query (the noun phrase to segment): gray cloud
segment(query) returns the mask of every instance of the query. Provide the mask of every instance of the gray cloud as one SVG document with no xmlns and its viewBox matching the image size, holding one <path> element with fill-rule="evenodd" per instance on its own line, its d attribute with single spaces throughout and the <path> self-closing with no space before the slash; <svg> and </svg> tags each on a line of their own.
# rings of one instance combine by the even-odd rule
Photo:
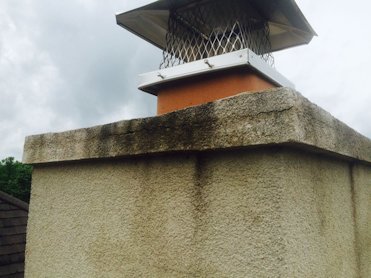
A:
<svg viewBox="0 0 371 278">
<path fill-rule="evenodd" d="M 136 87 L 137 74 L 157 69 L 161 58 L 161 51 L 117 26 L 115 22 L 114 14 L 152 1 L 133 1 L 111 0 L 102 1 L 82 0 L 49 1 L 45 0 L 5 0 L 0 3 L 0 157 L 15 156 L 20 160 L 24 138 L 26 135 L 71 129 L 136 117 L 155 115 L 156 101 L 154 97 L 138 91 Z M 307 17 L 319 34 L 309 46 L 300 47 L 275 54 L 277 69 L 295 83 L 301 93 L 362 133 L 371 136 L 371 110 L 367 108 L 371 102 L 371 96 L 366 82 L 370 73 L 369 65 L 371 61 L 371 39 L 366 27 L 371 25 L 371 20 L 367 14 L 371 5 L 365 0 L 359 0 L 353 8 L 344 0 L 330 0 L 323 2 L 302 0 L 297 1 Z"/>
<path fill-rule="evenodd" d="M 371 62 L 371 34 L 367 30 L 371 23 L 369 12 L 371 4 L 368 0 L 359 0 L 351 4 L 343 0 L 338 1 L 334 0 L 321 1 L 320 3 L 316 1 L 298 0 L 297 2 L 319 35 L 310 45 L 281 52 L 276 54 L 277 66 L 279 70 L 296 84 L 298 91 L 320 106 L 329 111 L 333 115 L 365 135 L 371 138 L 371 112 L 369 108 L 371 101 L 371 92 L 367 83 L 371 70 L 369 66 Z"/>
<path fill-rule="evenodd" d="M 8 0 L 0 3 L 1 14 L 0 19 L 0 106 L 0 129 L 1 135 L 0 153 L 1 157 L 12 155 L 20 159 L 24 136 L 30 134 L 58 131 L 103 123 L 126 118 L 147 116 L 155 113 L 155 100 L 152 96 L 138 93 L 136 87 L 136 77 L 141 71 L 152 69 L 158 65 L 160 52 L 122 29 L 115 24 L 115 13 L 127 5 L 121 1 L 47 1 L 39 0 L 31 1 Z"/>
</svg>

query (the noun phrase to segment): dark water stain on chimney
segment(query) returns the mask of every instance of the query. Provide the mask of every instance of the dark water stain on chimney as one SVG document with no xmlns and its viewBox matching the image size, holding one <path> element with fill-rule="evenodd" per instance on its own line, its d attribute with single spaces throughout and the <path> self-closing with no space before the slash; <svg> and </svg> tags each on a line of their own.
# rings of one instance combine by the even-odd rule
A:
<svg viewBox="0 0 371 278">
<path fill-rule="evenodd" d="M 111 138 L 112 134 L 114 131 L 114 124 L 108 124 L 101 126 L 101 127 L 99 131 L 98 138 L 99 146 L 97 146 L 97 152 L 100 158 L 101 157 L 108 157 L 110 144 L 108 140 Z"/>
<path fill-rule="evenodd" d="M 204 189 L 208 181 L 208 177 L 206 171 L 206 154 L 202 153 L 198 153 L 195 157 L 194 181 L 194 194 L 193 203 L 197 218 L 197 220 L 205 213 L 206 205 L 205 194 Z"/>
<path fill-rule="evenodd" d="M 198 256 L 202 254 L 201 250 L 205 241 L 205 237 L 207 224 L 208 196 L 208 192 L 210 185 L 210 171 L 207 165 L 208 155 L 205 153 L 197 153 L 195 156 L 194 177 L 193 178 L 194 182 L 193 189 L 192 203 L 194 223 L 193 242 L 194 254 L 195 258 L 193 272 L 197 274 L 196 276 L 203 276 L 205 269 L 205 265 L 203 262 L 203 258 Z"/>
<path fill-rule="evenodd" d="M 215 103 L 207 103 L 196 108 L 198 109 L 191 108 L 187 109 L 190 111 L 183 110 L 167 114 L 162 117 L 162 125 L 163 129 L 169 128 L 169 132 L 161 132 L 167 136 L 166 141 L 167 149 L 174 149 L 191 150 L 192 146 L 198 148 L 198 149 L 211 139 L 215 138 L 215 127 L 217 119 L 215 115 Z M 195 112 L 190 114 L 189 111 Z"/>
</svg>

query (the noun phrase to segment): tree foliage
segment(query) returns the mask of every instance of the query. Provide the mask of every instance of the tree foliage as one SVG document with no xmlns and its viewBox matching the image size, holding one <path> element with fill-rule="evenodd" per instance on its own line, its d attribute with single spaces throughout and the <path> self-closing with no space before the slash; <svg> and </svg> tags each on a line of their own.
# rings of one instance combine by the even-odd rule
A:
<svg viewBox="0 0 371 278">
<path fill-rule="evenodd" d="M 9 157 L 0 161 L 0 190 L 7 193 L 28 203 L 30 198 L 31 181 L 32 173 L 32 167 L 28 165 L 23 164 L 17 161 L 13 157 Z"/>
</svg>

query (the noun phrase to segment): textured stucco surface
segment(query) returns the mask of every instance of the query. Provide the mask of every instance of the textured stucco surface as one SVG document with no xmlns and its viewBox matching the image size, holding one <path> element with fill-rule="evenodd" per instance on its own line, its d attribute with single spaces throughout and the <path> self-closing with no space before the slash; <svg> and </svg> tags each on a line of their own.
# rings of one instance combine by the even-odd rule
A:
<svg viewBox="0 0 371 278">
<path fill-rule="evenodd" d="M 26 253 L 26 277 L 285 277 L 371 277 L 371 141 L 345 125 L 294 91 L 282 88 L 259 93 L 244 94 L 157 117 L 126 121 L 61 133 L 30 136 L 25 141 L 24 162 L 34 164 Z"/>
<path fill-rule="evenodd" d="M 101 126 L 53 134 L 47 134 L 31 136 L 26 138 L 23 161 L 30 164 L 91 159 L 96 159 L 161 153 L 195 151 L 247 147 L 271 144 L 294 144 L 370 162 L 371 162 L 371 141 L 350 128 L 319 107 L 311 103 L 300 94 L 290 89 L 280 88 L 252 94 L 248 93 L 167 114 L 162 116 L 118 122 Z"/>
<path fill-rule="evenodd" d="M 27 243 L 26 277 L 270 277 L 370 277 L 370 216 L 371 170 L 369 166 L 285 147 L 264 147 L 264 148 L 140 157 L 101 161 L 61 164 L 37 165 L 34 170 Z"/>
<path fill-rule="evenodd" d="M 356 248 L 357 262 L 361 269 L 361 277 L 371 277 L 371 167 L 367 167 L 364 165 L 351 165 L 353 185 L 352 191 L 354 203 L 354 213 L 355 221 L 354 225 L 356 234 L 357 243 Z"/>
</svg>

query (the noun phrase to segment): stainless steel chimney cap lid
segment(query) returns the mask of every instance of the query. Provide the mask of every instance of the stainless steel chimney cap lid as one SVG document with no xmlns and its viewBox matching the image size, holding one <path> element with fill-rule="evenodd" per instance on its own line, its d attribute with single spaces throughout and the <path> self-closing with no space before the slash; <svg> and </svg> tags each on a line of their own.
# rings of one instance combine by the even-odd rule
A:
<svg viewBox="0 0 371 278">
<path fill-rule="evenodd" d="M 248 2 L 260 15 L 266 19 L 269 25 L 270 34 L 271 52 L 300 45 L 307 44 L 317 35 L 306 19 L 294 0 L 245 0 L 240 3 Z M 160 0 L 147 5 L 124 13 L 116 14 L 117 24 L 161 49 L 165 49 L 166 45 L 166 35 L 168 32 L 168 20 L 171 9 L 176 9 L 185 7 L 188 5 L 217 1 L 219 0 L 176 0 Z"/>
</svg>

